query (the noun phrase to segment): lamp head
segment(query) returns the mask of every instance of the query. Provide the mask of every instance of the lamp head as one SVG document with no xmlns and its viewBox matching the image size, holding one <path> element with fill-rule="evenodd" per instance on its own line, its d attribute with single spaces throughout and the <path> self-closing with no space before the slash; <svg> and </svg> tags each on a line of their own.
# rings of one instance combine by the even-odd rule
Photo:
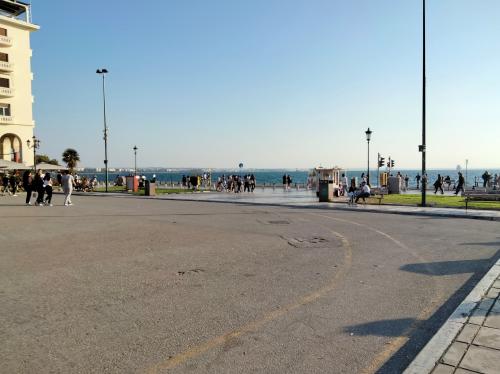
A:
<svg viewBox="0 0 500 374">
<path fill-rule="evenodd" d="M 367 141 L 370 141 L 372 132 L 369 127 L 365 132 Z"/>
</svg>

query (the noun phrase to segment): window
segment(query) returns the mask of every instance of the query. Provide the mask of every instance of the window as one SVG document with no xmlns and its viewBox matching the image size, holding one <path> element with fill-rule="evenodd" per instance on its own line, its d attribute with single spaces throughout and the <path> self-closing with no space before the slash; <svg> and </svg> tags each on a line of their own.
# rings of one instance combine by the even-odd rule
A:
<svg viewBox="0 0 500 374">
<path fill-rule="evenodd" d="M 9 88 L 10 88 L 10 82 L 8 78 L 0 78 L 0 87 Z"/>
<path fill-rule="evenodd" d="M 9 61 L 8 54 L 4 53 L 1 53 L 0 51 L 0 61 L 7 62 Z"/>
<path fill-rule="evenodd" d="M 11 116 L 11 113 L 10 104 L 6 104 L 0 103 L 0 116 Z"/>
<path fill-rule="evenodd" d="M 7 36 L 7 30 L 3 28 L 0 28 L 0 36 Z"/>
</svg>

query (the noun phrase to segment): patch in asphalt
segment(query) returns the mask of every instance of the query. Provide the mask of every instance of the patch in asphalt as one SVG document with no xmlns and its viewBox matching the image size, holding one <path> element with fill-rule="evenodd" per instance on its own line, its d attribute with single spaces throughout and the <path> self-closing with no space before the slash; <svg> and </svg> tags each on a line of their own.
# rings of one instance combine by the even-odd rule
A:
<svg viewBox="0 0 500 374">
<path fill-rule="evenodd" d="M 286 240 L 289 245 L 298 248 L 325 248 L 330 247 L 333 243 L 336 247 L 341 243 L 335 242 L 337 241 L 332 241 L 326 238 L 319 236 L 313 236 L 304 238 L 302 237 L 281 237 Z"/>
<path fill-rule="evenodd" d="M 178 275 L 180 276 L 191 273 L 201 273 L 206 271 L 204 269 L 196 268 L 197 269 L 193 269 L 185 271 L 178 271 L 177 274 Z"/>
<path fill-rule="evenodd" d="M 267 222 L 270 224 L 281 225 L 291 224 L 290 223 L 290 222 L 286 220 L 271 220 Z"/>
</svg>

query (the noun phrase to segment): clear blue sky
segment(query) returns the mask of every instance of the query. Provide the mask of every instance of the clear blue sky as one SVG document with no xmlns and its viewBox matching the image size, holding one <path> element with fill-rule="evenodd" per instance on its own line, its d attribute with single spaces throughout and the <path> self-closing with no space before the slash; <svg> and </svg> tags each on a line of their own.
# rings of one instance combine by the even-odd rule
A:
<svg viewBox="0 0 500 374">
<path fill-rule="evenodd" d="M 278 167 L 303 168 L 336 164 L 347 168 L 365 167 L 367 150 L 364 132 L 368 126 L 373 130 L 371 146 L 372 168 L 378 152 L 392 156 L 400 168 L 420 168 L 421 156 L 417 148 L 421 141 L 421 0 L 254 0 L 250 1 L 220 0 L 81 1 L 33 0 L 33 21 L 42 27 L 32 35 L 36 133 L 43 141 L 41 152 L 57 159 L 66 147 L 73 147 L 80 152 L 83 166 L 103 166 L 101 81 L 95 70 L 100 67 L 108 68 L 107 85 L 110 166 L 133 166 L 133 145 L 139 146 L 139 166 L 192 167 L 236 167 L 241 160 L 247 167 Z M 470 167 L 498 167 L 500 163 L 500 21 L 500 0 L 428 0 L 427 10 L 428 168 L 454 167 L 468 158 Z"/>
</svg>

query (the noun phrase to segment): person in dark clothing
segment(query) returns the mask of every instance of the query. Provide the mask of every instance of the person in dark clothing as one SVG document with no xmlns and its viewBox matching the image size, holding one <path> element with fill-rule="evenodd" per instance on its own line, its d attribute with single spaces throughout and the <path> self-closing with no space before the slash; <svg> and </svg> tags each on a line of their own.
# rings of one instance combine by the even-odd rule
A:
<svg viewBox="0 0 500 374">
<path fill-rule="evenodd" d="M 482 176 L 483 182 L 483 187 L 486 188 L 491 177 L 491 173 L 490 175 L 488 171 L 485 171 Z"/>
<path fill-rule="evenodd" d="M 31 205 L 31 200 L 33 188 L 32 184 L 33 182 L 33 178 L 31 172 L 32 171 L 26 170 L 23 175 L 22 184 L 23 182 L 23 187 L 26 193 L 26 205 Z"/>
<path fill-rule="evenodd" d="M 459 172 L 458 175 L 459 175 L 458 179 L 458 183 L 455 191 L 455 195 L 459 195 L 457 194 L 461 191 L 464 192 L 464 188 L 465 180 L 461 172 Z"/>
<path fill-rule="evenodd" d="M 33 182 L 33 188 L 37 193 L 37 197 L 35 205 L 39 206 L 43 206 L 44 189 L 43 180 L 41 175 L 41 171 L 38 171 L 35 175 Z"/>
<path fill-rule="evenodd" d="M 282 178 L 282 182 L 284 190 L 288 189 L 287 188 L 287 176 L 285 173 Z"/>
<path fill-rule="evenodd" d="M 10 185 L 12 189 L 12 192 L 13 196 L 17 196 L 17 193 L 18 187 L 20 180 L 19 176 L 18 171 L 14 171 L 10 177 Z"/>
<path fill-rule="evenodd" d="M 443 182 L 442 178 L 440 174 L 438 174 L 438 176 L 435 182 L 434 183 L 435 191 L 434 193 L 436 194 L 438 190 L 438 188 L 441 192 L 441 194 L 445 194 L 444 193 L 442 186 Z"/>
<path fill-rule="evenodd" d="M 8 193 L 10 196 L 11 194 L 9 186 L 9 177 L 7 173 L 5 173 L 2 178 L 2 183 L 3 195 L 5 195 L 5 193 Z"/>
<path fill-rule="evenodd" d="M 45 192 L 46 193 L 45 204 L 49 206 L 53 206 L 52 205 L 51 201 L 53 192 L 52 182 L 51 178 L 50 173 L 46 173 L 43 179 L 43 183 Z"/>
<path fill-rule="evenodd" d="M 418 172 L 416 176 L 416 178 L 415 176 L 417 187 L 417 189 L 419 189 L 419 185 L 421 177 Z"/>
<path fill-rule="evenodd" d="M 254 190 L 256 186 L 256 179 L 254 175 L 255 174 L 251 174 L 250 176 L 250 180 L 251 192 L 254 192 Z"/>
</svg>

